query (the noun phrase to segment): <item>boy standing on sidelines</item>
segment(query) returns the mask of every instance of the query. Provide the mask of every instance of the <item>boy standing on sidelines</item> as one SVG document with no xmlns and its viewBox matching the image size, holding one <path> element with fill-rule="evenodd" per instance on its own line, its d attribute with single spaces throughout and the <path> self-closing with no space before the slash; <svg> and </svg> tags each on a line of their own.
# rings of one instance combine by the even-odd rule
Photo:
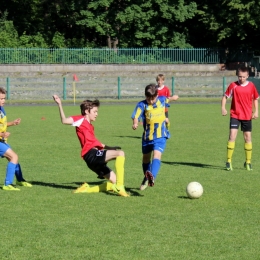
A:
<svg viewBox="0 0 260 260">
<path fill-rule="evenodd" d="M 139 102 L 133 112 L 131 117 L 133 121 L 132 129 L 136 130 L 138 126 L 139 119 L 142 119 L 144 131 L 142 137 L 142 151 L 143 155 L 142 164 L 143 172 L 145 176 L 140 186 L 140 190 L 143 190 L 147 188 L 147 186 L 154 186 L 154 181 L 158 174 L 160 167 L 162 154 L 165 149 L 166 145 L 166 141 L 170 136 L 168 129 L 166 127 L 165 118 L 165 107 L 169 100 L 163 96 L 158 97 L 158 90 L 155 84 L 148 84 L 145 89 L 145 100 Z"/>
<path fill-rule="evenodd" d="M 119 147 L 110 147 L 101 143 L 100 141 L 96 139 L 94 132 L 94 128 L 91 123 L 97 119 L 100 103 L 98 99 L 93 101 L 87 100 L 83 101 L 80 106 L 81 111 L 81 115 L 67 117 L 65 116 L 60 98 L 56 94 L 52 97 L 58 105 L 62 124 L 72 125 L 76 127 L 76 133 L 82 148 L 81 155 L 89 168 L 98 175 L 98 178 L 102 179 L 106 179 L 109 181 L 97 186 L 91 187 L 86 183 L 85 183 L 73 192 L 75 193 L 92 193 L 113 190 L 117 194 L 124 197 L 129 197 L 125 190 L 124 183 L 124 169 L 125 155 L 123 151 L 118 149 L 122 149 Z M 107 162 L 111 160 L 115 160 L 116 175 L 107 165 Z"/>
<path fill-rule="evenodd" d="M 178 95 L 173 95 L 171 98 L 171 93 L 169 88 L 168 87 L 164 85 L 165 79 L 165 75 L 163 74 L 158 74 L 156 78 L 157 85 L 158 91 L 158 96 L 163 96 L 167 98 L 171 101 L 175 101 L 179 98 Z M 170 124 L 168 112 L 168 105 L 166 105 L 165 110 L 166 122 L 166 126 L 168 130 L 170 128 Z"/>
<path fill-rule="evenodd" d="M 11 126 L 15 126 L 20 124 L 21 120 L 20 118 L 16 119 L 15 120 L 11 122 L 7 122 L 7 118 L 6 113 L 3 106 L 4 106 L 5 102 L 6 94 L 6 90 L 0 87 L 0 156 L 5 158 L 9 161 L 8 162 L 6 170 L 6 176 L 4 186 L 1 188 L 6 191 L 20 191 L 20 189 L 14 186 L 13 185 L 13 180 L 15 175 L 16 177 L 16 185 L 21 186 L 28 187 L 32 187 L 32 184 L 26 182 L 24 178 L 23 177 L 21 167 L 18 161 L 18 156 L 11 148 L 9 144 L 7 144 L 7 138 L 11 135 L 9 134 L 11 133 L 7 132 L 7 127 Z"/>
<path fill-rule="evenodd" d="M 222 113 L 223 117 L 227 115 L 227 111 L 225 107 L 227 98 L 232 98 L 231 104 L 230 115 L 230 126 L 229 139 L 227 145 L 227 155 L 226 170 L 230 171 L 233 170 L 232 163 L 232 157 L 234 150 L 235 146 L 235 142 L 240 124 L 241 124 L 241 131 L 243 131 L 244 141 L 244 147 L 246 160 L 245 161 L 244 166 L 248 172 L 252 170 L 251 160 L 252 154 L 252 142 L 251 138 L 252 126 L 252 119 L 258 119 L 258 101 L 259 95 L 255 86 L 253 83 L 247 80 L 249 76 L 249 69 L 246 67 L 242 67 L 237 70 L 238 81 L 234 82 L 230 84 L 225 92 L 221 103 Z"/>
</svg>

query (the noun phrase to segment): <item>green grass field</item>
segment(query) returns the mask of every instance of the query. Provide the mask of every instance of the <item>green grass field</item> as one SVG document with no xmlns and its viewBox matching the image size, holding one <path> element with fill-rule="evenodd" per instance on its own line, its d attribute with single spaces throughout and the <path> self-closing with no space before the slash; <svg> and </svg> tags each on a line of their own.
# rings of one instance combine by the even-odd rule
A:
<svg viewBox="0 0 260 260">
<path fill-rule="evenodd" d="M 97 138 L 104 143 L 110 145 L 120 145 L 126 153 L 125 174 L 126 190 L 131 193 L 131 197 L 125 198 L 108 193 L 88 194 L 73 194 L 72 191 L 85 180 L 91 185 L 99 184 L 100 180 L 89 170 L 80 156 L 80 146 L 73 127 L 62 125 L 59 118 L 58 108 L 54 106 L 5 106 L 9 121 L 18 117 L 23 118 L 20 126 L 8 128 L 11 133 L 8 141 L 18 154 L 25 178 L 33 184 L 32 188 L 21 187 L 21 192 L 9 192 L 0 190 L 1 210 L 1 220 L 0 259 L 92 259 L 131 260 L 154 259 L 260 259 L 259 247 L 260 237 L 260 210 L 259 203 L 260 163 L 258 159 L 260 154 L 260 118 L 253 123 L 253 172 L 243 170 L 244 152 L 242 132 L 239 133 L 233 158 L 233 172 L 224 171 L 229 118 L 221 117 L 220 102 L 217 104 L 189 104 L 173 103 L 169 111 L 171 123 L 171 137 L 167 142 L 167 147 L 163 155 L 161 168 L 154 187 L 141 192 L 139 187 L 143 177 L 141 167 L 141 141 L 142 127 L 132 131 L 131 114 L 135 104 L 117 105 L 101 105 L 98 118 L 94 124 Z M 192 200 L 187 198 L 185 191 L 186 185 L 192 181 L 198 181 L 204 186 L 204 194 L 200 199 Z M 67 116 L 79 113 L 79 105 L 63 107 Z M 3 185 L 7 161 L 2 158 L 0 186 Z M 114 168 L 114 163 L 109 163 L 110 167 Z"/>
</svg>

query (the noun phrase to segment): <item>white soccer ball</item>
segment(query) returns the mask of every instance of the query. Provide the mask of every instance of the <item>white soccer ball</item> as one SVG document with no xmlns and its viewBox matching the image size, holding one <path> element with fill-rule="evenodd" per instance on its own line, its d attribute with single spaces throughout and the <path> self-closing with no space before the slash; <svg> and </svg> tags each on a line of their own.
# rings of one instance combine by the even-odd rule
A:
<svg viewBox="0 0 260 260">
<path fill-rule="evenodd" d="M 191 182 L 187 185 L 186 190 L 186 192 L 189 198 L 194 199 L 196 199 L 202 196 L 203 192 L 203 188 L 201 184 L 198 182 Z"/>
</svg>

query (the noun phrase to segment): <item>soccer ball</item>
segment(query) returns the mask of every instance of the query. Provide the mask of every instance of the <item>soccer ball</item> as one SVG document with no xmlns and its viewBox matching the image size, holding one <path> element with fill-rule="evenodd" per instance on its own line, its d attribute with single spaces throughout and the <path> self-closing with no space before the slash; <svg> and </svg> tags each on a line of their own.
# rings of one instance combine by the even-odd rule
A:
<svg viewBox="0 0 260 260">
<path fill-rule="evenodd" d="M 203 192 L 203 188 L 201 184 L 198 182 L 191 182 L 187 185 L 186 190 L 186 192 L 189 198 L 194 199 L 196 199 L 202 196 Z"/>
</svg>

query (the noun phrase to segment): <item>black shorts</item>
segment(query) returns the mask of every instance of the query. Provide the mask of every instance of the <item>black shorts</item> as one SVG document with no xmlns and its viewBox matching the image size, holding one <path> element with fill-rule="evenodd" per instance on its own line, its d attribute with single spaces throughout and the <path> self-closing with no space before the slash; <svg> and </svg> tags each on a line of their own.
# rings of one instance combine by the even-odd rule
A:
<svg viewBox="0 0 260 260">
<path fill-rule="evenodd" d="M 112 170 L 108 167 L 106 162 L 105 161 L 106 154 L 107 150 L 100 150 L 92 149 L 89 151 L 84 155 L 84 159 L 88 167 L 99 176 L 97 177 L 104 180 L 104 175 L 105 175 L 109 174 Z"/>
<path fill-rule="evenodd" d="M 252 120 L 239 120 L 235 118 L 230 118 L 230 129 L 239 129 L 239 125 L 241 124 L 241 131 L 246 132 L 251 132 L 252 130 Z"/>
</svg>

